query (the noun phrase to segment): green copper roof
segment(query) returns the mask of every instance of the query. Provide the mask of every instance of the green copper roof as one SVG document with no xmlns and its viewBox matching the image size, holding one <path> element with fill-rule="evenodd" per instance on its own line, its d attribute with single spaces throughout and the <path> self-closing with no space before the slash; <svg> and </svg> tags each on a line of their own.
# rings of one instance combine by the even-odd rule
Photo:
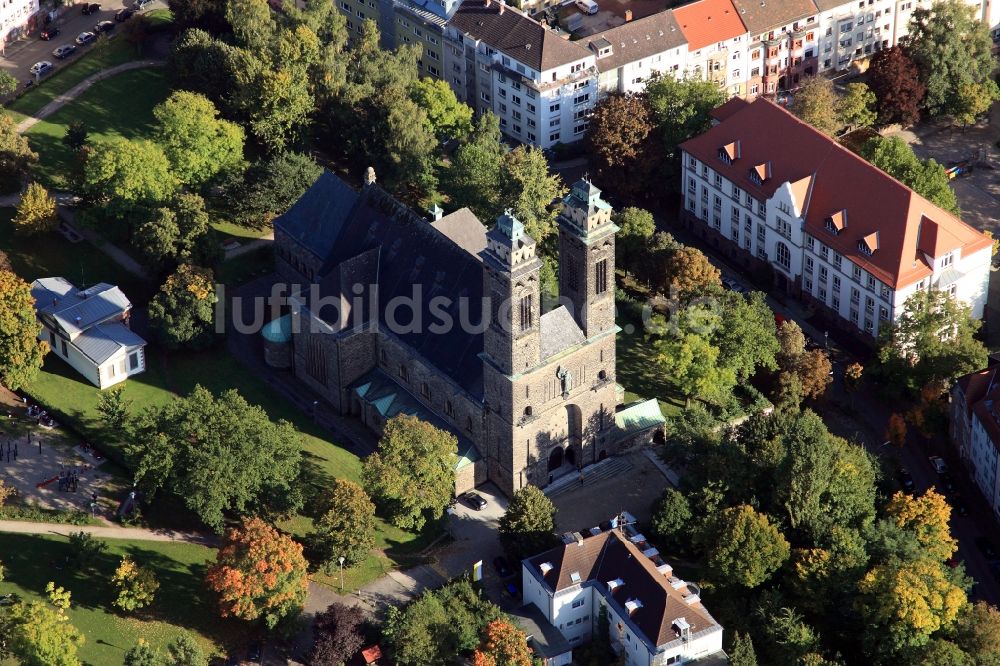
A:
<svg viewBox="0 0 1000 666">
<path fill-rule="evenodd" d="M 290 341 L 292 336 L 291 327 L 291 315 L 289 314 L 278 318 L 264 325 L 262 329 L 261 334 L 267 341 L 277 343 L 286 343 Z"/>
<path fill-rule="evenodd" d="M 615 414 L 615 423 L 618 429 L 624 434 L 639 432 L 664 424 L 666 420 L 662 414 L 657 399 L 651 399 L 628 406 Z"/>
</svg>

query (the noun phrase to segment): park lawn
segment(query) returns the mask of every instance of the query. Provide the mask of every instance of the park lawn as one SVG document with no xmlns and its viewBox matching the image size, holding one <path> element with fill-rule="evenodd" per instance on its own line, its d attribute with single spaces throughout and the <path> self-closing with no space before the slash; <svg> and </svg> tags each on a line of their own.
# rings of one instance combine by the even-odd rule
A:
<svg viewBox="0 0 1000 666">
<path fill-rule="evenodd" d="M 154 31 L 162 29 L 168 24 L 174 21 L 173 15 L 170 9 L 166 8 L 158 8 L 145 13 L 144 15 L 149 24 L 149 27 Z"/>
<path fill-rule="evenodd" d="M 62 190 L 69 188 L 71 174 L 76 166 L 77 154 L 62 142 L 71 122 L 82 122 L 88 130 L 88 139 L 91 144 L 117 137 L 129 139 L 147 138 L 151 136 L 154 126 L 153 107 L 165 100 L 169 94 L 169 84 L 163 68 L 147 68 L 127 71 L 96 83 L 79 97 L 49 117 L 31 127 L 26 134 L 32 147 L 39 155 L 39 162 L 33 172 L 38 179 L 51 189 Z"/>
<path fill-rule="evenodd" d="M 54 73 L 20 97 L 7 105 L 7 109 L 19 120 L 36 113 L 47 104 L 98 71 L 136 59 L 135 48 L 120 37 L 89 47 L 87 52 L 77 59 L 61 67 Z"/>
<path fill-rule="evenodd" d="M 5 581 L 0 582 L 0 593 L 16 593 L 26 600 L 45 600 L 45 583 L 52 581 L 70 591 L 72 605 L 68 612 L 70 620 L 87 638 L 78 655 L 87 664 L 120 664 L 125 651 L 143 637 L 155 648 L 163 648 L 186 629 L 196 636 L 208 654 L 221 653 L 225 647 L 238 644 L 246 639 L 246 628 L 237 622 L 220 619 L 202 582 L 207 562 L 215 558 L 215 549 L 188 543 L 106 539 L 107 550 L 88 571 L 79 572 L 56 569 L 70 553 L 69 539 L 63 536 L 10 534 L 0 534 L 0 549 L 6 569 Z M 149 608 L 127 616 L 111 606 L 114 593 L 110 579 L 122 555 L 127 555 L 140 564 L 153 570 L 160 583 L 155 601 Z"/>
<path fill-rule="evenodd" d="M 234 222 L 225 219 L 221 217 L 216 217 L 212 223 L 212 227 L 216 230 L 223 241 L 235 239 L 245 243 L 245 239 L 259 239 L 272 233 L 273 229 L 269 226 L 261 228 L 254 228 L 240 225 Z M 218 211 L 212 211 L 214 215 L 218 215 Z"/>
<path fill-rule="evenodd" d="M 652 344 L 646 340 L 642 324 L 627 319 L 618 323 L 623 330 L 618 333 L 616 344 L 616 368 L 617 380 L 625 389 L 625 404 L 656 396 L 663 416 L 670 418 L 678 416 L 685 409 L 685 401 L 673 391 L 658 368 L 654 358 L 655 354 Z"/>
<path fill-rule="evenodd" d="M 13 208 L 0 208 L 0 251 L 6 255 L 15 273 L 29 282 L 42 277 L 61 276 L 79 286 L 105 282 L 118 285 L 135 304 L 144 304 L 153 293 L 152 285 L 129 272 L 109 258 L 86 240 L 74 244 L 57 232 L 31 236 L 16 235 L 11 221 L 15 213 Z"/>
</svg>

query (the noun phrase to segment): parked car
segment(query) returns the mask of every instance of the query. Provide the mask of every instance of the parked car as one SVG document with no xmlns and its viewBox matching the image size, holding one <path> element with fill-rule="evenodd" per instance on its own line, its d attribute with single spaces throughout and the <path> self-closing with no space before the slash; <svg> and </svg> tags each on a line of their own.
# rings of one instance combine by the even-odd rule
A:
<svg viewBox="0 0 1000 666">
<path fill-rule="evenodd" d="M 915 485 L 912 476 L 907 469 L 900 467 L 898 471 L 898 476 L 900 485 L 903 491 L 907 493 L 913 493 L 915 489 Z"/>
<path fill-rule="evenodd" d="M 942 458 L 938 456 L 929 456 L 928 459 L 935 471 L 939 474 L 945 474 L 948 470 L 948 466 Z"/>
<path fill-rule="evenodd" d="M 469 506 L 478 511 L 484 509 L 487 505 L 486 501 L 480 494 L 473 492 L 469 492 L 464 495 L 464 499 Z"/>
<path fill-rule="evenodd" d="M 29 70 L 34 76 L 43 76 L 52 70 L 55 66 L 49 61 L 41 61 L 32 65 Z"/>
<path fill-rule="evenodd" d="M 599 10 L 598 4 L 593 0 L 576 0 L 575 3 L 578 9 L 582 12 L 589 15 L 597 14 Z"/>
<path fill-rule="evenodd" d="M 997 560 L 997 549 L 991 540 L 985 537 L 978 537 L 974 540 L 976 546 L 987 560 L 992 561 Z"/>
<path fill-rule="evenodd" d="M 134 14 L 134 10 L 128 8 L 124 8 L 117 11 L 115 15 L 115 20 L 119 22 L 123 22 L 129 19 Z"/>
<path fill-rule="evenodd" d="M 101 5 L 97 3 L 85 3 L 82 8 L 82 13 L 85 15 L 91 15 L 100 11 Z"/>
<path fill-rule="evenodd" d="M 79 45 L 86 45 L 92 42 L 96 39 L 96 35 L 93 32 L 86 31 L 79 34 L 75 41 Z"/>
<path fill-rule="evenodd" d="M 69 56 L 76 50 L 76 46 L 72 44 L 64 44 L 53 51 L 52 55 L 58 59 L 63 59 Z"/>
<path fill-rule="evenodd" d="M 40 39 L 47 41 L 52 39 L 61 33 L 59 27 L 50 27 L 45 29 L 40 32 Z"/>
<path fill-rule="evenodd" d="M 103 33 L 110 32 L 114 30 L 116 26 L 114 22 L 109 20 L 104 20 L 95 25 L 94 32 L 98 34 Z"/>
<path fill-rule="evenodd" d="M 512 575 L 512 572 L 507 562 L 504 557 L 500 556 L 494 558 L 493 563 L 495 570 L 500 578 L 506 578 Z"/>
</svg>

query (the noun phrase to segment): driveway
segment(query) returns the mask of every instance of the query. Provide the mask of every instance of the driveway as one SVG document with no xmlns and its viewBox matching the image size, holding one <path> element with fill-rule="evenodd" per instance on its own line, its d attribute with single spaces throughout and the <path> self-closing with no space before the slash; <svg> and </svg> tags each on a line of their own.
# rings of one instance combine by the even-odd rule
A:
<svg viewBox="0 0 1000 666">
<path fill-rule="evenodd" d="M 50 41 L 39 40 L 37 31 L 26 39 L 9 44 L 0 58 L 0 68 L 15 76 L 22 83 L 30 78 L 29 67 L 36 62 L 46 60 L 53 62 L 57 70 L 69 65 L 90 47 L 79 47 L 73 56 L 62 61 L 57 60 L 51 55 L 54 49 L 64 44 L 73 44 L 76 36 L 85 31 L 92 31 L 96 24 L 104 20 L 114 21 L 114 15 L 120 9 L 133 4 L 132 0 L 102 0 L 100 11 L 90 15 L 82 15 L 82 4 L 65 6 L 59 10 L 60 16 L 48 27 L 57 26 L 62 32 Z M 158 0 L 145 8 L 144 13 L 154 8 L 167 6 L 163 0 Z M 121 24 L 116 24 L 120 30 Z"/>
</svg>

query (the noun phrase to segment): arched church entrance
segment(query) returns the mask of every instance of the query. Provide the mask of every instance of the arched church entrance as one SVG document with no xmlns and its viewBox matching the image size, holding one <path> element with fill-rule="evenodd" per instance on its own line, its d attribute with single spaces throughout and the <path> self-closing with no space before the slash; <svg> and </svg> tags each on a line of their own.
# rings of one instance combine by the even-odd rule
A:
<svg viewBox="0 0 1000 666">
<path fill-rule="evenodd" d="M 557 446 L 550 454 L 548 461 L 548 471 L 552 472 L 558 469 L 563 464 L 563 449 Z"/>
</svg>

